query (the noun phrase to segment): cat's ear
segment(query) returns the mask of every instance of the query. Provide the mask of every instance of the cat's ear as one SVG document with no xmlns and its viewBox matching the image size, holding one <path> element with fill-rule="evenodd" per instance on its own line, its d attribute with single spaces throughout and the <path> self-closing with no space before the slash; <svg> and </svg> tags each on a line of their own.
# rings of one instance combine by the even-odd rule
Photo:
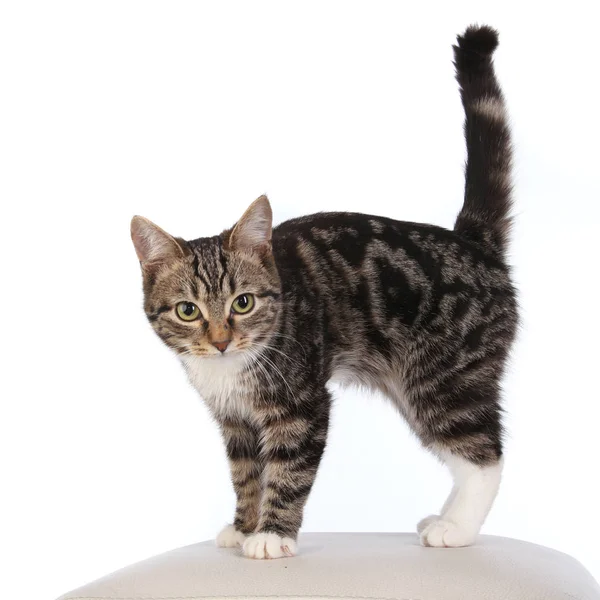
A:
<svg viewBox="0 0 600 600">
<path fill-rule="evenodd" d="M 272 210 L 268 199 L 264 194 L 254 201 L 234 227 L 229 237 L 229 247 L 234 250 L 250 250 L 255 249 L 260 251 L 264 251 L 270 249 L 272 226 Z"/>
<path fill-rule="evenodd" d="M 139 260 L 143 268 L 153 264 L 159 264 L 175 258 L 183 258 L 184 252 L 177 240 L 171 236 L 159 227 L 144 217 L 138 216 L 134 216 L 131 222 L 131 237 Z"/>
</svg>

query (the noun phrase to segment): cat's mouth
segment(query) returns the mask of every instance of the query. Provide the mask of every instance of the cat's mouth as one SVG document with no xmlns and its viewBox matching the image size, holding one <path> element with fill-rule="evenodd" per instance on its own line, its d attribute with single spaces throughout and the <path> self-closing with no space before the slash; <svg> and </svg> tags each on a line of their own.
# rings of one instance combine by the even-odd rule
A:
<svg viewBox="0 0 600 600">
<path fill-rule="evenodd" d="M 212 359 L 214 360 L 224 358 L 231 356 L 240 354 L 243 351 L 235 347 L 233 348 L 228 348 L 223 352 L 215 350 L 214 352 L 209 349 L 203 348 L 189 348 L 179 353 L 187 356 L 191 356 L 197 358 L 208 359 Z"/>
<path fill-rule="evenodd" d="M 224 359 L 231 357 L 239 357 L 245 354 L 251 355 L 253 344 L 247 340 L 242 340 L 241 343 L 234 341 L 221 351 L 218 347 L 199 345 L 188 345 L 181 353 L 188 356 L 192 356 L 197 358 L 217 360 Z"/>
<path fill-rule="evenodd" d="M 244 350 L 237 347 L 230 348 L 228 347 L 225 351 L 221 352 L 219 351 L 207 353 L 201 355 L 206 358 L 215 359 L 223 359 L 232 356 L 237 356 L 244 352 Z"/>
</svg>

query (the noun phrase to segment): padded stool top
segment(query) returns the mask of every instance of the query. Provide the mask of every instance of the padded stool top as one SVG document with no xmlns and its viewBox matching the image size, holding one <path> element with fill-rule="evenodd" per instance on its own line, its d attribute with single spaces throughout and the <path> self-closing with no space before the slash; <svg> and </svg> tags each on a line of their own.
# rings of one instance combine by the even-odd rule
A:
<svg viewBox="0 0 600 600">
<path fill-rule="evenodd" d="M 213 542 L 204 542 L 174 550 L 127 567 L 62 596 L 60 600 L 204 600 L 220 599 L 239 600 L 349 599 L 390 600 L 556 600 L 561 599 L 600 600 L 600 587 L 579 562 L 563 553 L 523 541 L 491 536 L 480 536 L 475 546 L 456 549 L 421 548 L 416 534 L 396 533 L 320 533 L 300 535 L 300 554 L 294 558 L 260 561 L 244 558 L 239 550 L 217 548 Z"/>
</svg>

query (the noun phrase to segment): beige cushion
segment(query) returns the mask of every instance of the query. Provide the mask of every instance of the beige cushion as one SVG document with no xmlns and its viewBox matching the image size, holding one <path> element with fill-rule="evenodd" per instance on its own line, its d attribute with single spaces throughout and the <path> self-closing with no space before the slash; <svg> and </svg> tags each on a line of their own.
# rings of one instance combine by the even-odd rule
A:
<svg viewBox="0 0 600 600">
<path fill-rule="evenodd" d="M 497 537 L 481 536 L 476 546 L 460 549 L 421 548 L 414 534 L 333 533 L 300 535 L 300 553 L 297 557 L 267 561 L 257 561 L 243 558 L 239 550 L 219 549 L 211 542 L 200 543 L 168 552 L 125 568 L 63 596 L 60 600 L 117 599 L 122 600 L 269 599 L 319 599 L 454 600 L 556 600 L 561 599 L 600 600 L 600 588 L 587 571 L 574 559 L 557 551 L 521 541 Z"/>
</svg>

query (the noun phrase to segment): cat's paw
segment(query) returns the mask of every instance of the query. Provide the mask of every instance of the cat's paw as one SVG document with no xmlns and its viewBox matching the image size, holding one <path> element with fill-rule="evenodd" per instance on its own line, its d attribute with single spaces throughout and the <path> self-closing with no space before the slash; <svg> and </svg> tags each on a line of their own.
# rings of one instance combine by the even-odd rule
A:
<svg viewBox="0 0 600 600">
<path fill-rule="evenodd" d="M 216 543 L 218 547 L 232 548 L 233 547 L 239 547 L 243 545 L 246 537 L 243 533 L 235 529 L 234 525 L 226 525 L 218 535 L 216 539 Z"/>
<path fill-rule="evenodd" d="M 422 519 L 417 525 L 417 532 L 420 536 L 426 528 L 432 523 L 440 519 L 440 515 L 432 514 Z"/>
<path fill-rule="evenodd" d="M 243 544 L 243 554 L 247 557 L 255 559 L 273 559 L 294 556 L 297 552 L 297 545 L 296 541 L 289 537 L 282 537 L 273 533 L 257 533 L 248 536 Z"/>
<path fill-rule="evenodd" d="M 477 534 L 451 521 L 441 518 L 437 518 L 426 525 L 420 534 L 421 545 L 433 547 L 457 547 L 470 546 L 474 541 Z"/>
</svg>

